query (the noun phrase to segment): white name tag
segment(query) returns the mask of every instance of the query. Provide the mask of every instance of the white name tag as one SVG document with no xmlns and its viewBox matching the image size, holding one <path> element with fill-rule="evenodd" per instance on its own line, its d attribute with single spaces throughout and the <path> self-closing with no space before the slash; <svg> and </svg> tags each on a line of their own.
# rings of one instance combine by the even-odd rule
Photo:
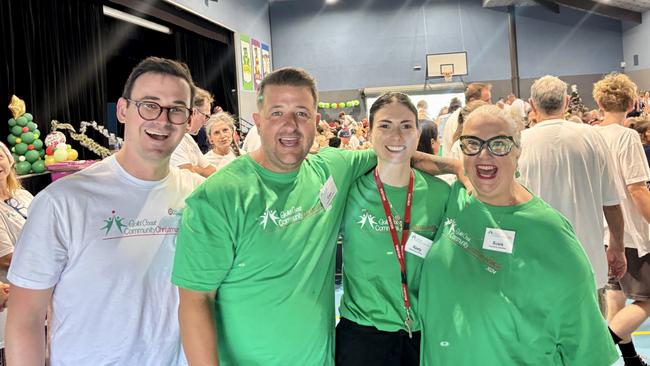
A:
<svg viewBox="0 0 650 366">
<path fill-rule="evenodd" d="M 515 232 L 513 231 L 491 228 L 486 228 L 486 230 L 483 245 L 483 249 L 501 252 L 511 254 L 513 249 L 515 234 Z"/>
<path fill-rule="evenodd" d="M 409 237 L 405 246 L 405 252 L 413 254 L 421 258 L 425 258 L 432 245 L 432 240 L 431 240 L 416 233 L 412 232 Z"/>
<path fill-rule="evenodd" d="M 329 209 L 335 196 L 337 192 L 337 188 L 334 181 L 332 177 L 330 176 L 323 186 L 321 190 L 319 195 L 321 204 L 325 210 Z"/>
</svg>

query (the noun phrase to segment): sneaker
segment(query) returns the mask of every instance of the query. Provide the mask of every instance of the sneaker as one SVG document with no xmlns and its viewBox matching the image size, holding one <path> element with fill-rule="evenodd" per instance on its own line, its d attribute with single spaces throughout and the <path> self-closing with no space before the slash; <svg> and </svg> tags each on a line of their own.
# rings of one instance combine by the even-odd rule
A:
<svg viewBox="0 0 650 366">
<path fill-rule="evenodd" d="M 637 354 L 636 356 L 632 357 L 623 357 L 624 362 L 626 366 L 648 366 L 648 364 L 642 359 L 640 355 Z"/>
</svg>

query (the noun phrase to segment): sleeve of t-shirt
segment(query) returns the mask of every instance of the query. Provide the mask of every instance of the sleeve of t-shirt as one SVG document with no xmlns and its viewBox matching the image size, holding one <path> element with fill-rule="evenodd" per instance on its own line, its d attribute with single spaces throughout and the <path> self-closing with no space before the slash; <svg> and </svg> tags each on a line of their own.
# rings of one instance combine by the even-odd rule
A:
<svg viewBox="0 0 650 366">
<path fill-rule="evenodd" d="M 623 150 L 619 152 L 620 164 L 626 186 L 634 183 L 650 181 L 650 170 L 640 138 L 640 136 L 633 130 L 631 130 L 622 137 Z"/>
<path fill-rule="evenodd" d="M 233 231 L 229 229 L 229 218 L 235 217 L 225 212 L 227 205 L 221 205 L 218 201 L 230 202 L 225 195 L 212 196 L 209 200 L 206 191 L 206 184 L 198 188 L 186 201 L 186 207 L 183 212 L 181 228 L 177 237 L 177 244 L 172 275 L 172 283 L 180 287 L 197 291 L 209 291 L 217 289 L 232 268 L 235 252 Z"/>
<path fill-rule="evenodd" d="M 59 280 L 62 271 L 67 263 L 69 240 L 66 236 L 66 231 L 62 228 L 70 219 L 69 213 L 64 212 L 61 208 L 57 206 L 57 201 L 46 191 L 42 191 L 32 202 L 29 211 L 29 215 L 16 246 L 8 274 L 8 278 L 11 283 L 20 287 L 37 290 L 43 290 L 53 287 Z"/>
<path fill-rule="evenodd" d="M 621 191 L 619 186 L 616 182 L 617 176 L 613 159 L 611 155 L 608 151 L 608 147 L 602 136 L 598 133 L 593 133 L 593 138 L 598 148 L 597 152 L 600 156 L 599 159 L 602 163 L 602 181 L 601 186 L 602 192 L 601 192 L 603 204 L 605 206 L 611 206 L 620 204 L 621 199 L 625 197 L 625 192 Z"/>
<path fill-rule="evenodd" d="M 170 165 L 177 167 L 181 165 L 193 163 L 188 159 L 189 153 L 187 148 L 187 144 L 185 142 L 185 136 L 183 138 L 172 154 L 170 158 Z"/>
<path fill-rule="evenodd" d="M 6 256 L 14 251 L 14 247 L 10 233 L 5 221 L 0 217 L 0 257 Z"/>
<path fill-rule="evenodd" d="M 353 182 L 377 165 L 377 160 L 375 152 L 371 148 L 366 150 L 357 150 L 353 151 L 347 150 L 339 150 L 342 154 L 345 159 L 347 164 L 349 168 L 349 176 Z"/>
</svg>

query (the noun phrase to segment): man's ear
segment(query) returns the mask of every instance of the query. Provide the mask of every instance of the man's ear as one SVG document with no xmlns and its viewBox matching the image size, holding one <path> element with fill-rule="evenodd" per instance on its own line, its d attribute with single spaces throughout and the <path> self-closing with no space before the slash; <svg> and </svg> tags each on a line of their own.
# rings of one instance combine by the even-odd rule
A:
<svg viewBox="0 0 650 366">
<path fill-rule="evenodd" d="M 128 102 L 125 98 L 121 97 L 118 100 L 116 107 L 116 112 L 117 118 L 120 123 L 124 124 L 126 120 L 126 115 L 128 106 Z"/>
</svg>

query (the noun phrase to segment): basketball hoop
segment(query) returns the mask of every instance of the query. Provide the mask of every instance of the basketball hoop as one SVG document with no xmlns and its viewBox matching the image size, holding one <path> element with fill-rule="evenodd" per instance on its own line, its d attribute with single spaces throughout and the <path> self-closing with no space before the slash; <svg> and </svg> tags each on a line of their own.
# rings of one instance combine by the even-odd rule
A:
<svg viewBox="0 0 650 366">
<path fill-rule="evenodd" d="M 444 81 L 448 83 L 452 81 L 453 75 L 450 71 L 444 71 L 443 73 L 442 71 L 443 78 L 444 76 Z"/>
</svg>

